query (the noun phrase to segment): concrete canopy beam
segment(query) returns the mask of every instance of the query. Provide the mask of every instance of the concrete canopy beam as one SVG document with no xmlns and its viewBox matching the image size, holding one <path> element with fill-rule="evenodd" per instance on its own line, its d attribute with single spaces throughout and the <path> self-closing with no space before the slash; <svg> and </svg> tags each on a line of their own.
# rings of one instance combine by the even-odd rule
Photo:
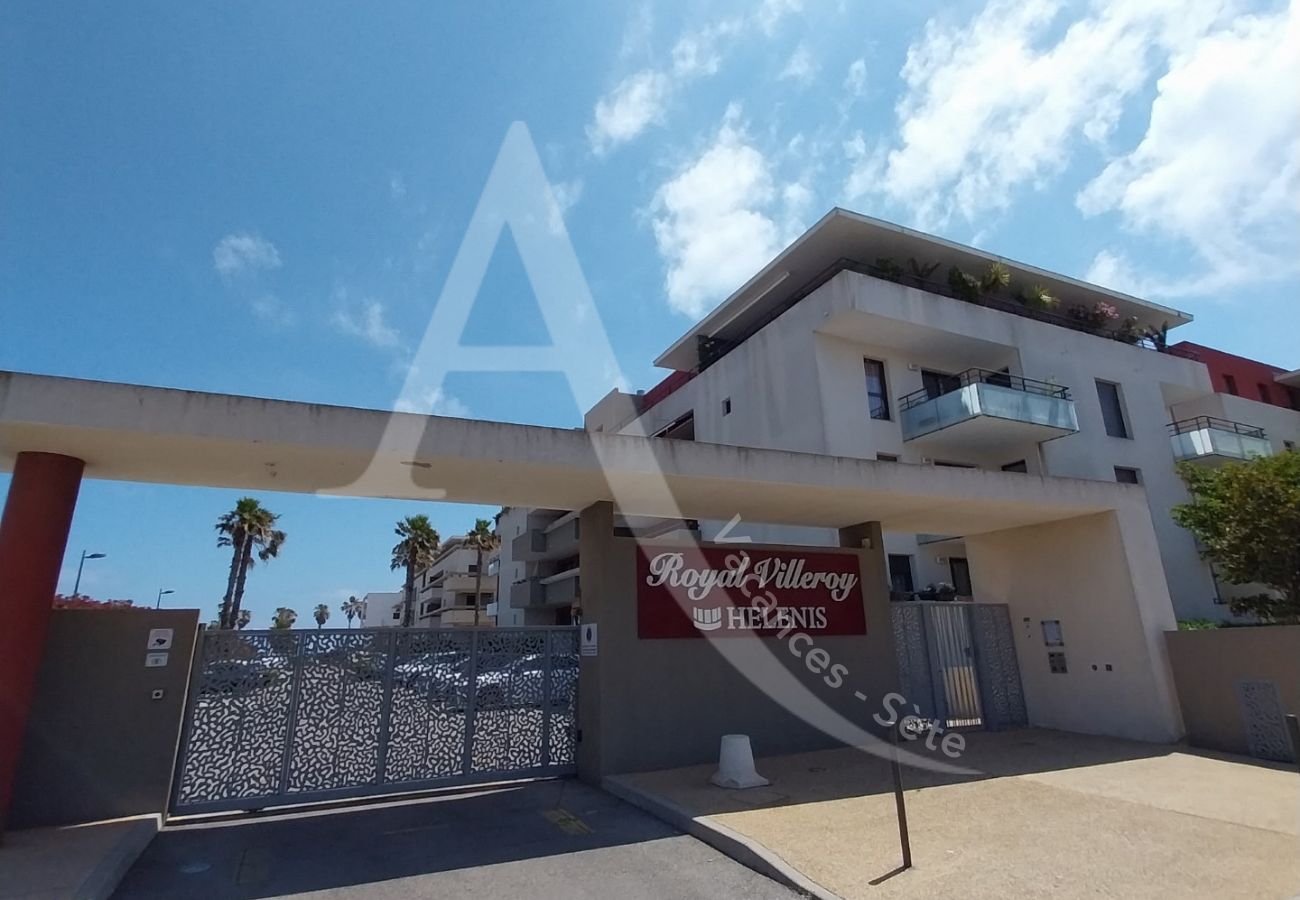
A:
<svg viewBox="0 0 1300 900">
<path fill-rule="evenodd" d="M 14 373 L 0 373 L 0 470 L 10 469 L 18 452 L 36 450 L 85 459 L 89 478 L 187 485 L 573 509 L 616 499 L 621 514 L 728 519 L 737 514 L 749 522 L 841 527 L 872 519 L 891 531 L 975 534 L 1065 519 L 1128 506 L 1146 508 L 1140 488 L 1094 481 L 924 466 L 463 419 L 418 415 Z"/>
</svg>

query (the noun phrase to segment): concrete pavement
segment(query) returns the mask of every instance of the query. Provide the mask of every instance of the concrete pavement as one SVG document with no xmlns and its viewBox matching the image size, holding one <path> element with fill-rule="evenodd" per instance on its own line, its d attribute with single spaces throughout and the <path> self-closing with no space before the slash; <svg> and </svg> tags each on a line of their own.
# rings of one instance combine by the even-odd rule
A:
<svg viewBox="0 0 1300 900">
<path fill-rule="evenodd" d="M 852 748 L 759 759 L 758 772 L 773 781 L 771 787 L 729 792 L 707 784 L 712 765 L 617 777 L 619 790 L 636 790 L 685 810 L 701 824 L 716 824 L 746 839 L 832 893 L 848 900 L 886 900 L 893 897 L 960 898 L 1102 897 L 1111 898 L 1289 898 L 1300 895 L 1300 776 L 1289 768 L 1166 746 L 1034 729 L 967 734 L 968 750 L 959 761 L 984 773 L 974 777 L 949 777 L 912 769 L 904 771 L 914 868 L 899 873 L 900 850 L 888 764 Z"/>
<path fill-rule="evenodd" d="M 284 897 L 327 897 L 336 900 L 391 900 L 425 897 L 627 898 L 632 900 L 752 897 L 761 900 L 789 900 L 797 895 L 616 799 L 575 781 L 565 780 L 459 793 L 365 807 L 176 826 L 163 829 L 114 895 L 117 900 L 193 897 L 215 900 Z"/>
</svg>

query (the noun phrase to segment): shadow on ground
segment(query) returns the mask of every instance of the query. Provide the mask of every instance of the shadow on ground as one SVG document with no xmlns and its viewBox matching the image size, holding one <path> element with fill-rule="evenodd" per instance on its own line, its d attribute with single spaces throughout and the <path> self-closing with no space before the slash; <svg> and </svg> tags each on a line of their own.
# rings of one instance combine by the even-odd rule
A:
<svg viewBox="0 0 1300 900">
<path fill-rule="evenodd" d="M 645 896 L 708 897 L 718 881 L 728 885 L 727 892 L 776 898 L 792 896 L 787 891 L 604 793 L 569 779 L 453 794 L 359 808 L 324 810 L 170 826 L 160 833 L 114 895 L 119 900 L 184 897 L 249 900 L 333 889 L 335 897 L 496 896 L 637 896 L 636 884 L 645 883 Z M 656 876 L 673 889 L 655 891 Z"/>
</svg>

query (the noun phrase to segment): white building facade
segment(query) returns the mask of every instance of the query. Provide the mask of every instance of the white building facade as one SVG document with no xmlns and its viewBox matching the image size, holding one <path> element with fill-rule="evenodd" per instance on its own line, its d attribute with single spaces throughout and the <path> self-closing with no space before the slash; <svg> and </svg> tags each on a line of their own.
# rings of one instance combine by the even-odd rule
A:
<svg viewBox="0 0 1300 900">
<path fill-rule="evenodd" d="M 480 577 L 478 570 L 480 562 L 478 552 L 466 542 L 465 536 L 454 536 L 444 542 L 430 567 L 417 574 L 415 582 L 415 608 L 414 623 L 416 627 L 460 627 L 474 624 L 476 597 L 482 596 L 478 624 L 485 626 L 497 624 L 493 613 L 487 607 L 495 605 L 498 583 L 495 553 L 484 554 L 482 561 L 483 571 Z"/>
<path fill-rule="evenodd" d="M 1183 457 L 1207 463 L 1285 449 L 1300 438 L 1300 404 L 1285 375 L 1278 375 L 1275 396 L 1286 398 L 1286 406 L 1218 393 L 1204 362 L 1138 335 L 1175 328 L 1191 319 L 1186 314 L 836 209 L 665 352 L 656 363 L 675 371 L 660 388 L 635 396 L 613 392 L 585 416 L 587 429 L 922 465 L 971 467 L 1020 473 L 1139 483 L 1147 494 L 1171 597 L 1179 618 L 1227 618 L 1226 598 L 1190 534 L 1173 522 L 1169 509 L 1188 498 L 1174 462 Z M 979 598 L 979 573 L 968 566 L 961 534 L 887 534 L 891 587 L 903 595 L 946 583 L 958 594 Z M 776 543 L 835 544 L 830 531 L 742 523 L 733 533 Z M 1186 435 L 1172 434 L 1171 423 L 1213 416 L 1211 440 L 1189 445 Z M 725 522 L 700 522 L 701 535 L 711 539 Z"/>
</svg>

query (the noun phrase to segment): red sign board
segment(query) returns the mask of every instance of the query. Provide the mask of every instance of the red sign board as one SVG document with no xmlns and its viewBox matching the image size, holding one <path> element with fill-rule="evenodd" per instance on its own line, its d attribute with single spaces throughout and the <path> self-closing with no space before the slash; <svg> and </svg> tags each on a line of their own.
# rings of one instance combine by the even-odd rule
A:
<svg viewBox="0 0 1300 900">
<path fill-rule="evenodd" d="M 645 638 L 725 637 L 746 635 L 783 636 L 798 630 L 812 635 L 865 635 L 866 625 L 858 554 L 772 550 L 746 547 L 640 546 L 637 557 L 637 601 L 638 637 Z"/>
</svg>

